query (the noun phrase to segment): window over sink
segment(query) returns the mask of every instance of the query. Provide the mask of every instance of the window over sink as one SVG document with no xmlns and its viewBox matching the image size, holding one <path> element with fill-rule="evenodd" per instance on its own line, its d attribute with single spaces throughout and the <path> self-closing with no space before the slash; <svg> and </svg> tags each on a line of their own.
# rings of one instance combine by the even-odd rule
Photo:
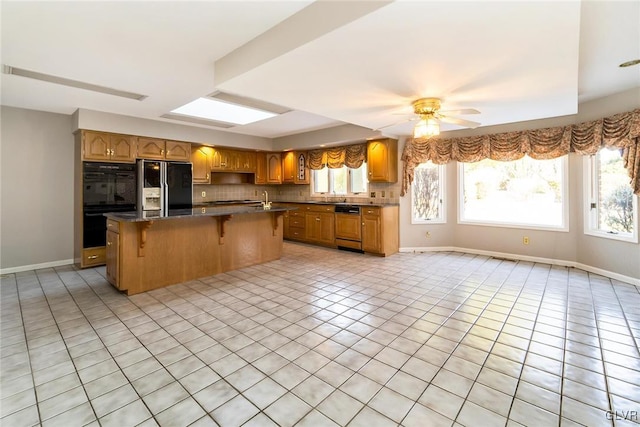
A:
<svg viewBox="0 0 640 427">
<path fill-rule="evenodd" d="M 325 167 L 323 169 L 311 171 L 311 194 L 317 196 L 337 196 L 366 197 L 368 190 L 367 165 L 364 161 L 359 168 L 355 169 L 344 166 L 340 168 L 332 169 Z"/>
</svg>

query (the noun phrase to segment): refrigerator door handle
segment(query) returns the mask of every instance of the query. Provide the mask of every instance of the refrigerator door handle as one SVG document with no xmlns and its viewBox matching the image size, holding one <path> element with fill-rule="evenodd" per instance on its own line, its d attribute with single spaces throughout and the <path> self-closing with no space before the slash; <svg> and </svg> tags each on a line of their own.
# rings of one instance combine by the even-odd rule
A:
<svg viewBox="0 0 640 427">
<path fill-rule="evenodd" d="M 163 215 L 168 215 L 169 207 L 169 195 L 167 177 L 168 171 L 167 162 L 161 162 L 161 177 L 162 205 L 161 203 Z"/>
</svg>

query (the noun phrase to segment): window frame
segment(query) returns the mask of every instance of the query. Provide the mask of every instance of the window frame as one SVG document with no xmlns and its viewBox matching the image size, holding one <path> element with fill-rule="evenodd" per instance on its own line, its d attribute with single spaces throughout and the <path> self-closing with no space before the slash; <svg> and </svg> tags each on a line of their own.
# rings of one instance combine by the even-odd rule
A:
<svg viewBox="0 0 640 427">
<path fill-rule="evenodd" d="M 562 181 L 561 189 L 562 201 L 562 223 L 558 226 L 552 226 L 541 224 L 538 225 L 529 223 L 508 222 L 498 221 L 476 220 L 464 218 L 464 163 L 457 161 L 458 183 L 458 196 L 457 223 L 463 225 L 476 225 L 493 227 L 510 228 L 533 230 L 563 232 L 570 232 L 569 215 L 570 204 L 569 181 L 569 166 L 568 155 L 560 156 L 562 169 L 561 173 Z"/>
<path fill-rule="evenodd" d="M 319 170 L 310 170 L 310 195 L 316 197 L 339 197 L 362 198 L 368 198 L 369 188 L 370 183 L 367 178 L 368 174 L 366 169 L 364 170 L 365 186 L 365 191 L 357 193 L 352 192 L 353 183 L 352 178 L 352 171 L 354 169 L 344 166 L 347 170 L 347 193 L 334 193 L 334 186 L 332 170 L 339 170 L 337 169 L 331 169 L 326 166 L 320 170 L 325 171 L 325 168 L 328 172 L 328 192 L 317 192 L 315 188 L 316 184 L 315 175 Z M 364 161 L 361 167 L 367 168 L 368 164 Z"/>
<path fill-rule="evenodd" d="M 433 164 L 438 169 L 438 186 L 440 205 L 439 216 L 435 219 L 420 219 L 415 217 L 414 212 L 414 193 L 413 189 L 414 183 L 412 182 L 410 187 L 411 201 L 411 224 L 421 225 L 428 224 L 447 224 L 447 212 L 445 200 L 446 196 L 446 164 Z"/>
<path fill-rule="evenodd" d="M 600 202 L 598 189 L 599 185 L 599 164 L 598 160 L 599 150 L 597 154 L 589 156 L 585 156 L 583 162 L 584 178 L 584 189 L 583 193 L 584 201 L 583 205 L 584 219 L 584 234 L 590 236 L 632 243 L 638 243 L 638 226 L 639 222 L 638 196 L 634 194 L 632 199 L 634 222 L 634 231 L 630 234 L 622 234 L 601 230 L 598 225 L 597 210 L 597 206 Z M 593 203 L 597 204 L 595 208 L 590 207 Z"/>
</svg>

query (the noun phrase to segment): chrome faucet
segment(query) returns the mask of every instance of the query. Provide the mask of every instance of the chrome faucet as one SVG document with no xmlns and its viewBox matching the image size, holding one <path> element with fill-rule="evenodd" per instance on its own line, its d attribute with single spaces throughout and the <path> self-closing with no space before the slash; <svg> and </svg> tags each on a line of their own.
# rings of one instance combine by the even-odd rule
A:
<svg viewBox="0 0 640 427">
<path fill-rule="evenodd" d="M 271 209 L 271 202 L 268 201 L 268 193 L 266 190 L 263 192 L 265 196 L 265 201 L 261 203 L 264 210 L 268 210 Z"/>
</svg>

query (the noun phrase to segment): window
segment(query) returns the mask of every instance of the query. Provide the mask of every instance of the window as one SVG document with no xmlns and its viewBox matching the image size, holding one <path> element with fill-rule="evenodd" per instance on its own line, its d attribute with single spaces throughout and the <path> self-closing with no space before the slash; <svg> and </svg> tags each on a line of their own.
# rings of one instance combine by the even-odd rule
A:
<svg viewBox="0 0 640 427">
<path fill-rule="evenodd" d="M 586 202 L 585 233 L 602 237 L 637 242 L 637 200 L 629 183 L 629 177 L 623 165 L 623 161 L 620 150 L 603 148 L 594 156 L 587 157 L 585 161 L 585 169 L 588 175 L 585 198 Z"/>
<path fill-rule="evenodd" d="M 567 189 L 567 156 L 549 160 L 536 160 L 526 157 L 515 161 L 504 162 L 487 159 L 476 163 L 459 164 L 460 184 L 459 223 L 480 223 L 488 225 L 564 230 L 568 230 L 567 215 L 568 204 Z"/>
<path fill-rule="evenodd" d="M 444 193 L 444 181 L 445 165 L 437 165 L 430 162 L 418 165 L 415 169 L 411 192 L 412 216 L 412 224 L 431 223 L 442 223 L 446 222 L 445 208 L 443 203 Z"/>
<path fill-rule="evenodd" d="M 363 162 L 360 168 L 352 169 L 345 166 L 335 169 L 330 169 L 326 167 L 320 170 L 313 170 L 311 175 L 312 181 L 312 194 L 318 195 L 355 196 L 361 195 L 366 196 L 368 189 L 366 162 Z"/>
</svg>

